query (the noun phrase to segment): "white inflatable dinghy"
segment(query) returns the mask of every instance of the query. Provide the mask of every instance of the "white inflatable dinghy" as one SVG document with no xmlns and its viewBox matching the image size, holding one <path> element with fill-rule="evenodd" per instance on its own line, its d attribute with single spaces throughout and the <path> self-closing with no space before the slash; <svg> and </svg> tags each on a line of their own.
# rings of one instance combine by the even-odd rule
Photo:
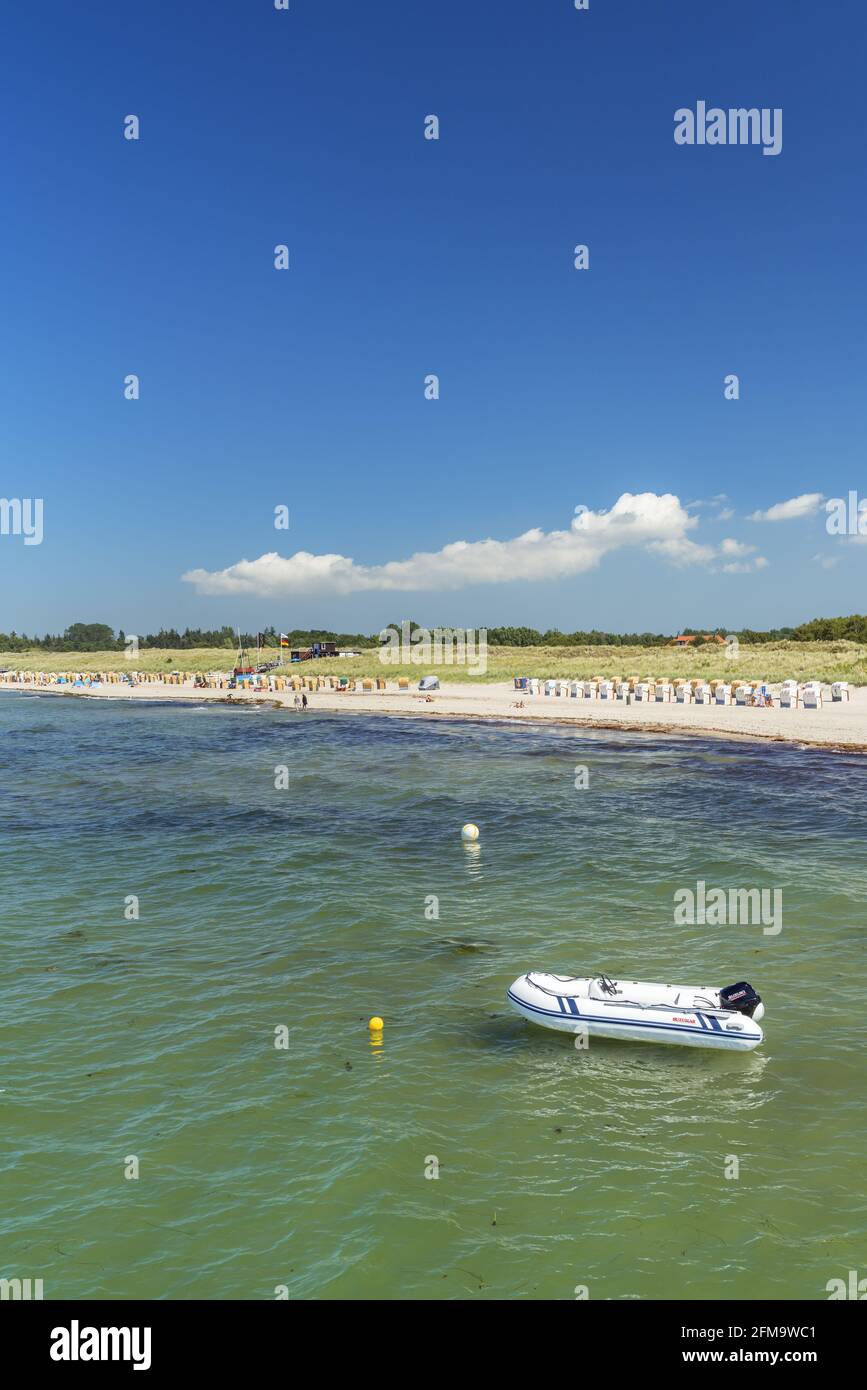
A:
<svg viewBox="0 0 867 1390">
<path fill-rule="evenodd" d="M 764 1016 L 764 1005 L 755 990 L 745 982 L 721 988 L 682 986 L 612 979 L 605 975 L 575 978 L 535 972 L 520 976 L 508 990 L 507 999 L 519 1014 L 542 1026 L 575 1034 L 726 1050 L 752 1050 L 764 1040 L 758 1021 Z"/>
</svg>

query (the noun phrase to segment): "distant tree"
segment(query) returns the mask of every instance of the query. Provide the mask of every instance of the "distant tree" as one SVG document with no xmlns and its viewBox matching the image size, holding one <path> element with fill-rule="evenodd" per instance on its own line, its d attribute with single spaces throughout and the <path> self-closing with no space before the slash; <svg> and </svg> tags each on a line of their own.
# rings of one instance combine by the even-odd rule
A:
<svg viewBox="0 0 867 1390">
<path fill-rule="evenodd" d="M 79 622 L 72 624 L 65 629 L 63 637 L 67 650 L 80 651 L 103 651 L 116 649 L 116 639 L 113 629 L 106 624 L 96 623 L 83 623 Z"/>
</svg>

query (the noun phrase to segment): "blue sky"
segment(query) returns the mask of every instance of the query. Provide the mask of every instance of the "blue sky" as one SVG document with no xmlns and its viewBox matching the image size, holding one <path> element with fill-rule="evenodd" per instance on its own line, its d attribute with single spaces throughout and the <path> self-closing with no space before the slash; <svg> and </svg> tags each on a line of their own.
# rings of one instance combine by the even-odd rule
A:
<svg viewBox="0 0 867 1390">
<path fill-rule="evenodd" d="M 230 622 L 375 630 L 390 620 L 676 631 L 682 625 L 769 626 L 863 608 L 867 547 L 828 537 L 820 502 L 790 521 L 746 521 L 748 515 L 801 495 L 865 494 L 864 167 L 863 77 L 867 20 L 856 2 L 681 5 L 596 0 L 582 13 L 568 0 L 440 0 L 432 6 L 387 0 L 295 0 L 281 13 L 270 0 L 63 4 L 24 5 L 3 20 L 2 421 L 3 496 L 45 499 L 43 544 L 0 535 L 0 630 L 59 630 L 72 621 L 105 621 L 129 631 Z M 674 110 L 697 104 L 783 108 L 783 152 L 768 158 L 756 146 L 680 147 L 673 142 Z M 676 496 L 648 531 L 608 526 L 623 493 Z M 380 568 L 463 541 L 511 542 L 534 527 L 537 540 L 481 553 L 411 563 L 404 572 Z M 575 506 L 582 505 L 604 544 L 563 569 Z M 239 580 L 238 561 L 299 552 L 353 561 L 261 564 Z M 590 270 L 572 268 L 575 244 L 590 246 Z M 124 400 L 126 374 L 140 375 L 141 400 Z M 740 400 L 723 399 L 725 374 L 739 374 Z M 290 247 L 290 270 L 273 269 L 276 243 Z M 140 141 L 122 138 L 129 113 L 141 117 Z M 440 376 L 440 400 L 424 399 L 426 374 Z M 422 138 L 427 114 L 441 120 L 439 141 Z M 289 507 L 289 531 L 273 529 L 277 505 Z M 198 585 L 181 577 L 193 571 L 229 576 Z"/>
</svg>

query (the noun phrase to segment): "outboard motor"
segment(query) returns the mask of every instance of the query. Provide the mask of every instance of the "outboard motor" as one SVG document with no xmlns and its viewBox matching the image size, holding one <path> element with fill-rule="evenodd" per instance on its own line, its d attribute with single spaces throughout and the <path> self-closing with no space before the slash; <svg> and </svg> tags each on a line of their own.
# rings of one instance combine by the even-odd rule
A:
<svg viewBox="0 0 867 1390">
<path fill-rule="evenodd" d="M 748 982 L 740 982 L 721 989 L 719 993 L 721 1009 L 738 1012 L 758 1021 L 763 1017 L 764 1007 L 760 996 Z"/>
</svg>

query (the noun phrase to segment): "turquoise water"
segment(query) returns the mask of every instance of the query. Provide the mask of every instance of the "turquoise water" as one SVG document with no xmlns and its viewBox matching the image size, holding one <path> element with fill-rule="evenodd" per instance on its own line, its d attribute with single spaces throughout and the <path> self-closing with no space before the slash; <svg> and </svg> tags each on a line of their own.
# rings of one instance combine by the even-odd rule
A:
<svg viewBox="0 0 867 1390">
<path fill-rule="evenodd" d="M 826 1298 L 826 1281 L 863 1267 L 863 971 L 867 892 L 867 761 L 777 746 L 443 721 L 65 700 L 0 696 L 0 890 L 3 907 L 0 986 L 0 1276 L 44 1278 L 45 1297 L 273 1298 L 280 1285 L 294 1298 L 572 1299 L 579 1284 L 594 1298 Z M 527 968 L 718 984 L 749 978 L 766 999 L 765 1046 L 746 1056 L 594 1041 L 587 1052 L 512 1015 L 503 1001 L 507 985 Z M 783 931 L 771 937 L 755 926 L 674 926 L 673 893 L 696 883 L 782 888 Z M 482 827 L 478 850 L 464 848 L 458 831 L 467 819 Z M 385 1017 L 382 1046 L 372 1045 L 366 1019 Z M 575 789 L 576 763 L 589 767 L 589 788 Z M 139 921 L 123 917 L 128 896 L 139 897 Z M 277 766 L 288 767 L 288 789 L 275 789 Z"/>
</svg>

